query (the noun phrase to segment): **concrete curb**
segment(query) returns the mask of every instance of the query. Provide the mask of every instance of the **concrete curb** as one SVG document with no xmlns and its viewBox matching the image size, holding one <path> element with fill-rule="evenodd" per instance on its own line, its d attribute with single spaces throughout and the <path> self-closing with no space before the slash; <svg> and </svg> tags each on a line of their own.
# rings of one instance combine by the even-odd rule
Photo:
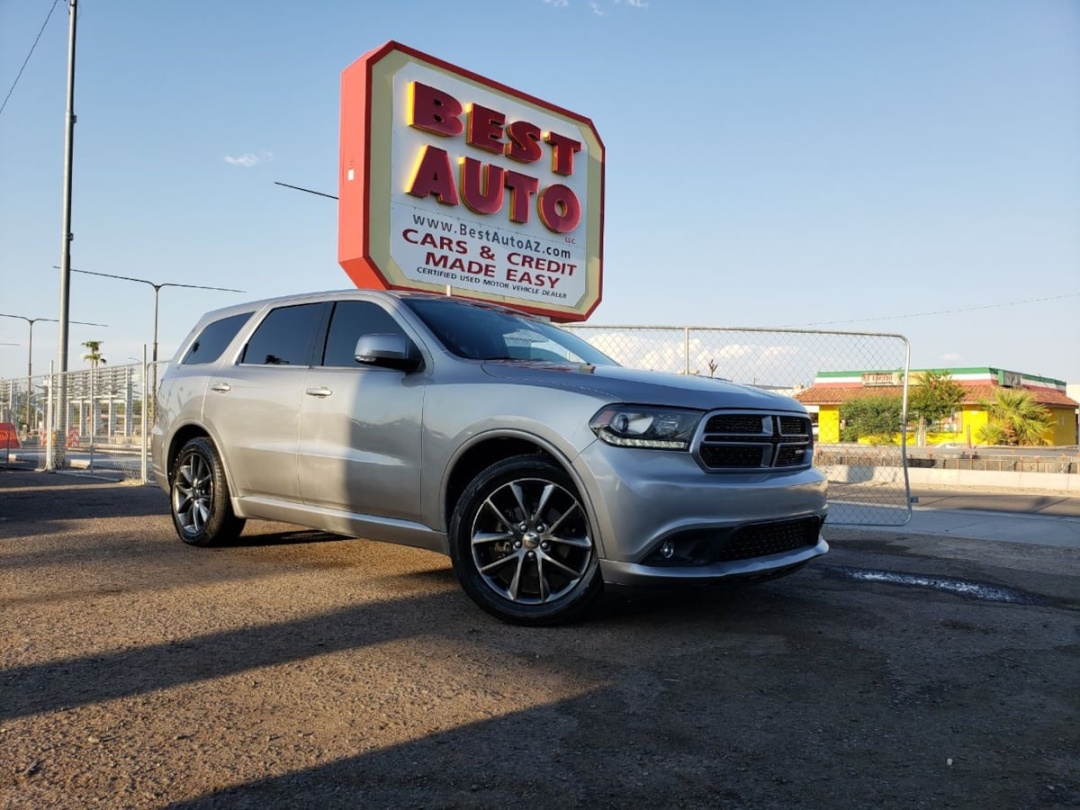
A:
<svg viewBox="0 0 1080 810">
<path fill-rule="evenodd" d="M 975 487 L 996 490 L 1032 490 L 1061 492 L 1080 497 L 1080 475 L 1072 474 L 966 470 L 923 468 L 908 469 L 909 480 L 912 485 L 929 486 L 937 485 Z"/>
</svg>

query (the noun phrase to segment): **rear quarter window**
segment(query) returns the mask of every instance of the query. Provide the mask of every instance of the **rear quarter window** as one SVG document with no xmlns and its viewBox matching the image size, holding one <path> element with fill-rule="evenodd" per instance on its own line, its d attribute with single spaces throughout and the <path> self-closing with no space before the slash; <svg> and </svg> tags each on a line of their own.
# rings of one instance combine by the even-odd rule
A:
<svg viewBox="0 0 1080 810">
<path fill-rule="evenodd" d="M 211 363 L 218 360 L 227 347 L 250 318 L 251 312 L 231 316 L 208 324 L 199 334 L 182 359 L 181 365 L 194 365 Z"/>
<path fill-rule="evenodd" d="M 241 358 L 241 363 L 253 365 L 282 365 L 307 366 L 312 364 L 313 347 L 325 332 L 325 319 L 330 308 L 330 302 L 311 303 L 280 307 L 270 311 L 252 334 Z"/>
</svg>

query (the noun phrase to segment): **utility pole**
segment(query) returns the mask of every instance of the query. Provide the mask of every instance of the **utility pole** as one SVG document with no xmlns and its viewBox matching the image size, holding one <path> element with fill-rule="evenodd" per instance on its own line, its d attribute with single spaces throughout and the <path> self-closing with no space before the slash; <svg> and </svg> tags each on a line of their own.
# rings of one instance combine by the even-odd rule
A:
<svg viewBox="0 0 1080 810">
<path fill-rule="evenodd" d="M 61 267 L 61 285 L 59 339 L 59 370 L 61 374 L 68 372 L 68 343 L 71 242 L 73 238 L 71 225 L 74 125 L 76 121 L 74 102 L 76 51 L 77 0 L 68 0 L 69 10 L 68 72 L 67 79 L 67 96 L 65 122 L 65 144 L 63 174 Z"/>
<path fill-rule="evenodd" d="M 74 127 L 76 120 L 74 105 L 77 17 L 78 18 L 77 0 L 68 0 L 69 24 L 67 92 L 65 120 L 65 143 L 63 175 L 62 232 L 61 257 L 61 283 L 58 340 L 58 360 L 60 380 L 57 415 L 63 429 L 67 411 L 66 394 L 68 363 L 69 292 L 70 288 L 71 244 L 73 237 L 71 230 L 71 204 Z M 46 456 L 46 469 L 55 469 L 55 441 L 53 425 L 48 425 L 48 448 Z"/>
</svg>

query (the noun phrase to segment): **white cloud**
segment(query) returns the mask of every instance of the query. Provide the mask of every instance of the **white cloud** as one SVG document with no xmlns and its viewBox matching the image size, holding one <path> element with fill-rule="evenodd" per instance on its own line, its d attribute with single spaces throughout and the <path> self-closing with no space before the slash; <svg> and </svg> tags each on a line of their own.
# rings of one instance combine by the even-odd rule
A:
<svg viewBox="0 0 1080 810">
<path fill-rule="evenodd" d="M 962 354 L 955 352 L 949 352 L 941 355 L 941 360 L 948 365 L 953 365 L 960 362 L 962 358 Z"/>
<path fill-rule="evenodd" d="M 611 5 L 618 6 L 624 4 L 629 7 L 641 9 L 648 7 L 650 5 L 644 0 L 610 0 Z M 589 0 L 588 6 L 592 13 L 597 16 L 606 16 L 605 3 L 600 0 Z M 557 8 L 564 8 L 570 6 L 570 0 L 541 0 L 545 4 Z"/>
<path fill-rule="evenodd" d="M 224 161 L 230 165 L 240 166 L 246 168 L 251 168 L 262 162 L 268 162 L 272 160 L 272 152 L 263 150 L 257 154 L 249 152 L 238 155 L 224 155 Z"/>
<path fill-rule="evenodd" d="M 225 162 L 231 165 L 237 165 L 249 168 L 257 164 L 259 160 L 257 156 L 251 153 L 246 153 L 238 156 L 226 155 L 224 158 Z"/>
</svg>

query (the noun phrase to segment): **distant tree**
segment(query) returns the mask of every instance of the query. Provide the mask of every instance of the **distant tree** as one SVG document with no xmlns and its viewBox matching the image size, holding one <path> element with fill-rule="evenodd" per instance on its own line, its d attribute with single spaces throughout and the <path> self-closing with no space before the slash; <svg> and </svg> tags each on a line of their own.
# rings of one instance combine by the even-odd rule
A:
<svg viewBox="0 0 1080 810">
<path fill-rule="evenodd" d="M 948 372 L 931 370 L 922 373 L 916 386 L 909 391 L 908 413 L 918 419 L 917 442 L 920 446 L 925 444 L 926 426 L 930 423 L 942 420 L 952 415 L 956 407 L 963 399 L 965 392 L 963 386 L 953 380 Z"/>
<path fill-rule="evenodd" d="M 988 423 L 979 429 L 977 436 L 979 441 L 988 445 L 996 446 L 1007 445 L 1009 438 L 1004 427 L 1000 424 L 994 423 Z"/>
<path fill-rule="evenodd" d="M 897 395 L 882 395 L 854 399 L 841 405 L 838 413 L 843 424 L 841 432 L 841 441 L 854 442 L 867 437 L 872 443 L 879 444 L 891 443 L 901 428 L 902 398 Z"/>
<path fill-rule="evenodd" d="M 985 443 L 1012 446 L 1034 446 L 1050 444 L 1049 432 L 1055 423 L 1051 411 L 1037 402 L 1029 391 L 1021 388 L 996 388 L 992 397 L 979 401 L 988 413 L 988 424 L 978 432 L 978 438 Z"/>
<path fill-rule="evenodd" d="M 100 350 L 103 343 L 101 340 L 88 340 L 80 344 L 89 351 L 84 355 L 82 359 L 88 361 L 93 369 L 96 369 L 99 364 L 106 364 L 106 361 Z"/>
</svg>

